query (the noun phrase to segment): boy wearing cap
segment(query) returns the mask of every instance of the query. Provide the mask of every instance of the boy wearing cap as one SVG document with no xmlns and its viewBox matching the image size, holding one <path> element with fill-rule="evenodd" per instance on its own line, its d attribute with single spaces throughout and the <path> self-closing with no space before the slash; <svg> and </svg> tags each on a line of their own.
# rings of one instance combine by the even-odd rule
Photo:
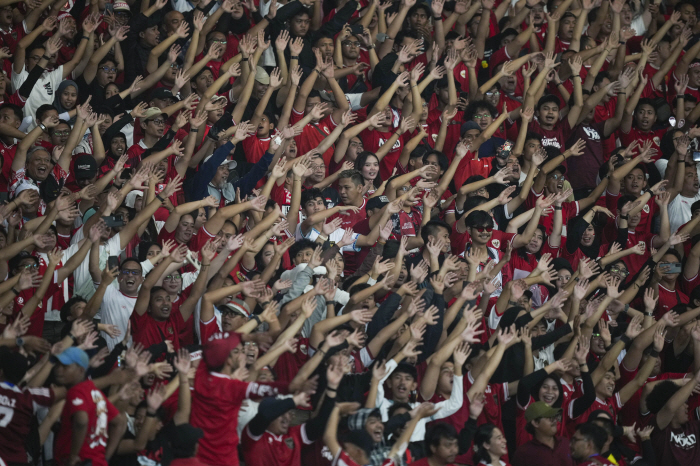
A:
<svg viewBox="0 0 700 466">
<path fill-rule="evenodd" d="M 525 413 L 526 429 L 534 438 L 518 448 L 514 454 L 512 462 L 513 466 L 574 466 L 570 455 L 568 438 L 556 436 L 558 429 L 558 424 L 561 420 L 561 409 L 551 407 L 541 400 L 529 405 Z"/>
<path fill-rule="evenodd" d="M 94 466 L 107 466 L 109 460 L 115 452 L 119 442 L 126 429 L 126 419 L 94 384 L 92 380 L 85 378 L 89 363 L 88 355 L 82 350 L 76 347 L 71 347 L 57 356 L 59 363 L 55 370 L 56 383 L 67 386 L 66 401 L 61 416 L 61 425 L 67 427 L 59 430 L 54 447 L 54 457 L 57 463 L 72 466 L 85 461 L 91 461 Z"/>
</svg>

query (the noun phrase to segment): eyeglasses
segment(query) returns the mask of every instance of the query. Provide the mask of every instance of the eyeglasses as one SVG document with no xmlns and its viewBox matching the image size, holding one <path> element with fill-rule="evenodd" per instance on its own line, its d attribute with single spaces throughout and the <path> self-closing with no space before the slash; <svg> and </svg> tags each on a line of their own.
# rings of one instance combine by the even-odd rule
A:
<svg viewBox="0 0 700 466">
<path fill-rule="evenodd" d="M 104 66 L 100 68 L 106 73 L 116 73 L 117 69 L 113 67 Z"/>
<path fill-rule="evenodd" d="M 496 91 L 489 91 L 484 95 L 489 96 L 499 96 L 500 94 L 500 92 Z"/>
<path fill-rule="evenodd" d="M 176 63 L 172 63 L 170 66 L 170 68 L 176 69 L 180 69 L 181 67 L 181 65 Z"/>
<path fill-rule="evenodd" d="M 481 233 L 485 231 L 487 232 L 491 232 L 493 231 L 493 227 L 491 226 L 487 226 L 489 227 L 473 227 L 477 232 Z"/>
<path fill-rule="evenodd" d="M 161 118 L 157 119 L 151 120 L 151 122 L 158 126 L 164 125 L 165 124 L 165 120 Z"/>
<path fill-rule="evenodd" d="M 610 268 L 610 271 L 613 273 L 619 274 L 625 277 L 627 277 L 630 273 L 628 270 L 620 268 L 619 266 L 614 266 Z"/>
<path fill-rule="evenodd" d="M 256 342 L 252 342 L 248 341 L 249 342 L 245 342 L 244 346 L 247 347 L 256 347 L 258 346 Z"/>
<path fill-rule="evenodd" d="M 474 120 L 477 120 L 489 118 L 492 116 L 489 114 L 478 114 L 473 116 Z"/>
<path fill-rule="evenodd" d="M 183 277 L 182 276 L 181 274 L 174 274 L 172 275 L 168 275 L 164 277 L 164 282 L 165 280 L 172 281 L 179 280 Z"/>
<path fill-rule="evenodd" d="M 351 41 L 347 40 L 342 42 L 342 45 L 350 47 L 358 47 L 360 46 L 360 42 L 358 41 Z"/>
<path fill-rule="evenodd" d="M 70 133 L 70 131 L 68 130 L 64 130 L 62 131 L 55 131 L 53 134 L 60 137 L 64 136 L 68 136 Z"/>
<path fill-rule="evenodd" d="M 28 264 L 23 267 L 26 269 L 38 269 L 39 267 L 39 265 L 37 264 Z"/>
<path fill-rule="evenodd" d="M 212 39 L 211 42 L 213 43 L 226 44 L 227 42 L 227 40 L 222 40 Z"/>
<path fill-rule="evenodd" d="M 124 269 L 125 270 L 121 270 L 121 274 L 125 276 L 133 275 L 136 276 L 141 275 L 141 271 L 140 270 Z"/>
<path fill-rule="evenodd" d="M 565 179 L 564 175 L 558 174 L 552 174 L 554 175 L 550 175 L 550 179 L 551 178 L 555 180 L 563 180 Z"/>
<path fill-rule="evenodd" d="M 601 336 L 601 334 L 599 333 L 592 333 L 591 337 L 592 336 L 593 337 L 600 338 Z"/>
</svg>

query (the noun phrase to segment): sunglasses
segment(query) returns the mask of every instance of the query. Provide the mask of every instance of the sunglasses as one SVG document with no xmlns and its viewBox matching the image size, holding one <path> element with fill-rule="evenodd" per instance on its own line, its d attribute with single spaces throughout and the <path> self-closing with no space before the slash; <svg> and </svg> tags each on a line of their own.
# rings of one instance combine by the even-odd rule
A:
<svg viewBox="0 0 700 466">
<path fill-rule="evenodd" d="M 491 232 L 493 231 L 493 227 L 491 226 L 487 226 L 489 227 L 473 227 L 477 232 L 481 233 L 485 231 L 487 232 Z"/>
<path fill-rule="evenodd" d="M 343 40 L 342 45 L 352 47 L 352 46 L 357 47 L 361 46 L 359 41 L 344 41 Z"/>
<path fill-rule="evenodd" d="M 62 131 L 55 131 L 53 134 L 60 137 L 67 136 L 71 133 L 70 132 L 69 130 L 66 130 Z"/>
</svg>

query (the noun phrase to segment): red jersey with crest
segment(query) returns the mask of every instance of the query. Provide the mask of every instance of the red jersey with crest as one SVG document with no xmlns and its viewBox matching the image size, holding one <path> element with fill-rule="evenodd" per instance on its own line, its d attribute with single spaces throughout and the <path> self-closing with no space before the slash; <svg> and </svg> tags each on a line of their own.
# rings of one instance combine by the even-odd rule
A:
<svg viewBox="0 0 700 466">
<path fill-rule="evenodd" d="M 303 129 L 301 134 L 295 138 L 297 146 L 298 154 L 302 155 L 319 146 L 322 141 L 336 128 L 337 124 L 333 119 L 331 114 L 316 123 L 309 123 Z M 304 114 L 300 113 L 293 109 L 290 118 L 290 124 L 294 125 L 304 118 Z M 332 158 L 334 151 L 334 146 L 332 146 L 323 153 L 323 157 L 326 167 L 328 167 Z"/>
<path fill-rule="evenodd" d="M 279 466 L 301 466 L 301 450 L 303 445 L 309 445 L 314 442 L 306 436 L 306 431 L 305 424 L 289 427 L 288 433 L 279 436 L 275 435 L 268 431 L 259 436 L 255 436 L 251 434 L 248 428 L 244 429 L 242 435 L 242 447 L 244 459 L 246 466 L 267 466 L 273 464 Z"/>
</svg>

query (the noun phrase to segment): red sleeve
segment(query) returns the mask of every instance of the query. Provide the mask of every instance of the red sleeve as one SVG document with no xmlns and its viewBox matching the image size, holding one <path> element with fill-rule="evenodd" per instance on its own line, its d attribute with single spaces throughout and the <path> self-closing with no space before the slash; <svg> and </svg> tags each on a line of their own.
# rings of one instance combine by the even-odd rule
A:
<svg viewBox="0 0 700 466">
<path fill-rule="evenodd" d="M 297 112 L 293 107 L 290 117 L 289 123 L 293 125 L 297 123 L 301 120 L 303 119 L 304 115 L 305 114 Z"/>
</svg>

